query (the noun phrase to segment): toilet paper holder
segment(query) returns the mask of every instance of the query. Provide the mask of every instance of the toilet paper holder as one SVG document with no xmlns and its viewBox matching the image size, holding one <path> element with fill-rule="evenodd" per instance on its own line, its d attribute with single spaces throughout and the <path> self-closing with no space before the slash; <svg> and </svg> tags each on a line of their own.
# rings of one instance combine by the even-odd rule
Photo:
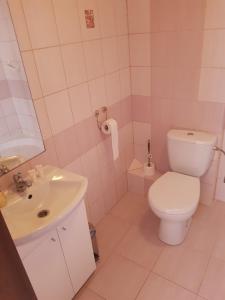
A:
<svg viewBox="0 0 225 300">
<path fill-rule="evenodd" d="M 99 109 L 95 111 L 95 116 L 97 121 L 97 125 L 100 131 L 101 129 L 101 127 L 104 121 L 105 122 L 108 118 L 108 108 L 105 106 L 104 106 Z"/>
</svg>

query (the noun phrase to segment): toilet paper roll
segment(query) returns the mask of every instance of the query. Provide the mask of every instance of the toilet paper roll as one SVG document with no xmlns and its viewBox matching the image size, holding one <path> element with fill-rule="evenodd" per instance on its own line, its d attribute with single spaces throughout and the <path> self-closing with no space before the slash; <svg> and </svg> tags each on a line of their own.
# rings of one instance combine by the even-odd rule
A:
<svg viewBox="0 0 225 300">
<path fill-rule="evenodd" d="M 118 132 L 118 126 L 116 120 L 112 119 L 107 119 L 109 120 L 104 121 L 101 127 L 102 132 L 107 135 L 111 135 L 112 142 L 112 146 L 113 158 L 115 161 L 119 156 L 119 149 Z"/>
</svg>

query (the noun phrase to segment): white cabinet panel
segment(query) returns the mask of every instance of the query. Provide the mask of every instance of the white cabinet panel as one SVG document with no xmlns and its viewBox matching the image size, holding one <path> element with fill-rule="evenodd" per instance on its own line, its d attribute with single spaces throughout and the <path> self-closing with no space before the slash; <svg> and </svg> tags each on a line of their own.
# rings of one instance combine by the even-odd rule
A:
<svg viewBox="0 0 225 300">
<path fill-rule="evenodd" d="M 64 254 L 66 262 L 75 293 L 78 291 L 88 278 L 94 271 L 96 267 L 93 252 L 89 231 L 88 224 L 84 202 L 83 200 L 73 213 L 58 227 L 58 231 L 61 244 Z"/>
<path fill-rule="evenodd" d="M 45 240 L 40 244 L 37 247 L 30 255 L 23 259 L 23 263 L 31 282 L 38 299 L 43 300 L 48 300 L 52 299 L 57 300 L 71 300 L 74 294 L 69 277 L 68 271 L 66 267 L 58 236 L 57 232 L 53 230 L 53 232 L 47 235 Z"/>
</svg>

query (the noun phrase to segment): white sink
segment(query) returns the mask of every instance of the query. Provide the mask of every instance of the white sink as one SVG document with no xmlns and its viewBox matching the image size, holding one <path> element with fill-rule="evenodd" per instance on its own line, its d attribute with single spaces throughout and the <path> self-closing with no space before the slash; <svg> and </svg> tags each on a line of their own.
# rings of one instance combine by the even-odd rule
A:
<svg viewBox="0 0 225 300">
<path fill-rule="evenodd" d="M 83 177 L 67 171 L 50 166 L 43 167 L 44 174 L 43 178 L 38 180 L 22 194 L 11 192 L 10 191 L 7 197 L 7 206 L 1 210 L 7 224 L 12 237 L 16 245 L 19 245 L 39 236 L 46 232 L 63 220 L 69 213 L 73 211 L 83 198 L 87 188 L 87 179 Z"/>
</svg>

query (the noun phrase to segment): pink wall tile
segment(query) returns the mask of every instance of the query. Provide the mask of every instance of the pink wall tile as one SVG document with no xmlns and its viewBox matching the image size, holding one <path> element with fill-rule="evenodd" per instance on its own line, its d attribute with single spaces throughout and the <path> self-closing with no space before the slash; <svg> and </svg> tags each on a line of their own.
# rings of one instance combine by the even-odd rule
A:
<svg viewBox="0 0 225 300">
<path fill-rule="evenodd" d="M 119 72 L 113 72 L 115 73 L 107 74 L 105 77 L 106 89 L 107 101 L 108 105 L 112 105 L 116 103 L 121 99 L 120 90 L 120 79 Z"/>
<path fill-rule="evenodd" d="M 137 33 L 150 32 L 150 1 L 148 0 L 141 0 L 137 2 L 136 0 L 127 0 L 128 10 L 129 33 Z"/>
<path fill-rule="evenodd" d="M 79 15 L 80 19 L 81 33 L 83 40 L 89 40 L 96 39 L 100 38 L 100 22 L 99 18 L 98 5 L 97 0 L 78 0 L 78 7 Z M 94 16 L 94 21 L 95 27 L 90 29 L 86 27 L 85 15 L 84 13 L 85 9 L 93 10 Z"/>
<path fill-rule="evenodd" d="M 150 67 L 132 67 L 131 70 L 131 85 L 132 95 L 150 96 L 151 94 L 151 83 L 150 85 L 151 79 L 151 71 Z"/>
<path fill-rule="evenodd" d="M 50 122 L 51 127 L 53 134 L 56 134 L 73 125 L 73 118 L 67 91 L 64 91 L 45 97 L 45 102 Z"/>
<path fill-rule="evenodd" d="M 114 9 L 114 5 L 113 1 L 109 2 L 107 2 L 104 0 L 97 0 L 98 6 L 99 15 L 101 28 L 101 36 L 104 37 L 108 37 L 115 36 L 116 31 L 116 27 Z"/>
<path fill-rule="evenodd" d="M 127 13 L 127 4 L 126 0 L 115 0 L 113 1 L 114 3 L 115 19 L 116 27 L 116 33 L 119 35 L 124 35 L 128 34 L 128 30 Z"/>
<path fill-rule="evenodd" d="M 121 69 L 124 68 L 128 68 L 130 64 L 129 49 L 129 42 L 127 34 L 122 36 L 118 36 L 117 39 L 118 54 L 119 62 L 119 66 Z"/>
<path fill-rule="evenodd" d="M 127 68 L 119 71 L 120 83 L 120 85 L 121 99 L 125 98 L 131 95 L 131 88 L 130 73 L 129 68 Z"/>
<path fill-rule="evenodd" d="M 56 20 L 60 42 L 63 44 L 77 42 L 81 41 L 81 35 L 79 19 L 77 3 L 77 1 L 71 0 L 64 1 L 58 0 L 53 0 L 54 9 Z"/>
<path fill-rule="evenodd" d="M 59 164 L 60 167 L 64 167 L 77 158 L 81 154 L 77 140 L 75 126 L 73 126 L 59 133 L 54 136 L 54 142 L 57 155 Z"/>
<path fill-rule="evenodd" d="M 86 62 L 87 72 L 88 78 L 89 80 L 94 79 L 104 74 L 104 66 L 102 53 L 101 44 L 99 40 L 94 40 L 96 41 L 89 41 L 84 43 L 85 60 Z"/>
<path fill-rule="evenodd" d="M 48 0 L 42 0 L 38 1 L 32 0 L 22 0 L 25 15 L 32 46 L 34 48 L 38 48 L 57 45 L 58 43 L 57 29 L 55 21 L 54 16 L 52 1 Z"/>
<path fill-rule="evenodd" d="M 151 53 L 150 36 L 149 32 L 144 34 L 134 34 L 129 36 L 130 54 L 130 62 L 131 66 L 150 66 L 151 64 Z"/>
<path fill-rule="evenodd" d="M 117 46 L 117 40 L 114 36 L 113 38 L 107 38 L 102 40 L 102 44 L 103 58 L 105 72 L 106 74 L 112 72 L 117 71 L 119 67 L 118 53 Z"/>
<path fill-rule="evenodd" d="M 19 0 L 9 0 L 8 2 L 13 21 L 18 40 L 19 46 L 21 50 L 27 50 L 31 49 L 31 44 L 27 26 L 21 1 Z"/>
<path fill-rule="evenodd" d="M 22 53 L 23 63 L 24 63 L 27 76 L 33 100 L 34 99 L 41 98 L 42 96 L 42 92 L 40 82 L 34 57 L 33 52 L 29 51 L 27 51 Z"/>
<path fill-rule="evenodd" d="M 89 88 L 91 100 L 92 111 L 95 112 L 95 110 L 101 108 L 99 107 L 106 106 L 107 104 L 106 93 L 105 78 L 103 77 L 101 77 L 94 80 L 90 81 L 89 80 L 88 86 L 89 84 Z"/>
<path fill-rule="evenodd" d="M 88 85 L 87 83 L 84 83 L 77 86 L 73 87 L 69 89 L 69 95 L 71 107 L 73 114 L 75 122 L 76 123 L 78 123 L 86 119 L 92 115 L 92 110 Z"/>
<path fill-rule="evenodd" d="M 218 28 L 225 28 L 225 22 L 224 18 L 225 8 L 225 4 L 223 1 L 219 0 L 207 0 L 206 10 L 205 19 L 205 28 L 215 29 Z"/>
<path fill-rule="evenodd" d="M 65 88 L 66 86 L 66 82 L 65 77 L 62 60 L 61 57 L 60 48 L 58 47 L 53 47 L 51 48 L 47 48 L 39 50 L 36 50 L 34 53 L 40 80 L 43 93 L 45 95 L 59 91 Z"/>
<path fill-rule="evenodd" d="M 132 110 L 133 120 L 139 122 L 149 122 L 150 120 L 150 112 L 151 114 L 150 107 L 150 97 L 147 97 L 135 95 L 136 96 L 132 96 Z"/>
<path fill-rule="evenodd" d="M 70 87 L 86 81 L 87 78 L 85 64 L 83 47 L 81 43 L 75 43 L 77 44 L 73 44 L 65 45 L 61 47 L 63 62 L 64 65 L 67 84 Z"/>
</svg>

